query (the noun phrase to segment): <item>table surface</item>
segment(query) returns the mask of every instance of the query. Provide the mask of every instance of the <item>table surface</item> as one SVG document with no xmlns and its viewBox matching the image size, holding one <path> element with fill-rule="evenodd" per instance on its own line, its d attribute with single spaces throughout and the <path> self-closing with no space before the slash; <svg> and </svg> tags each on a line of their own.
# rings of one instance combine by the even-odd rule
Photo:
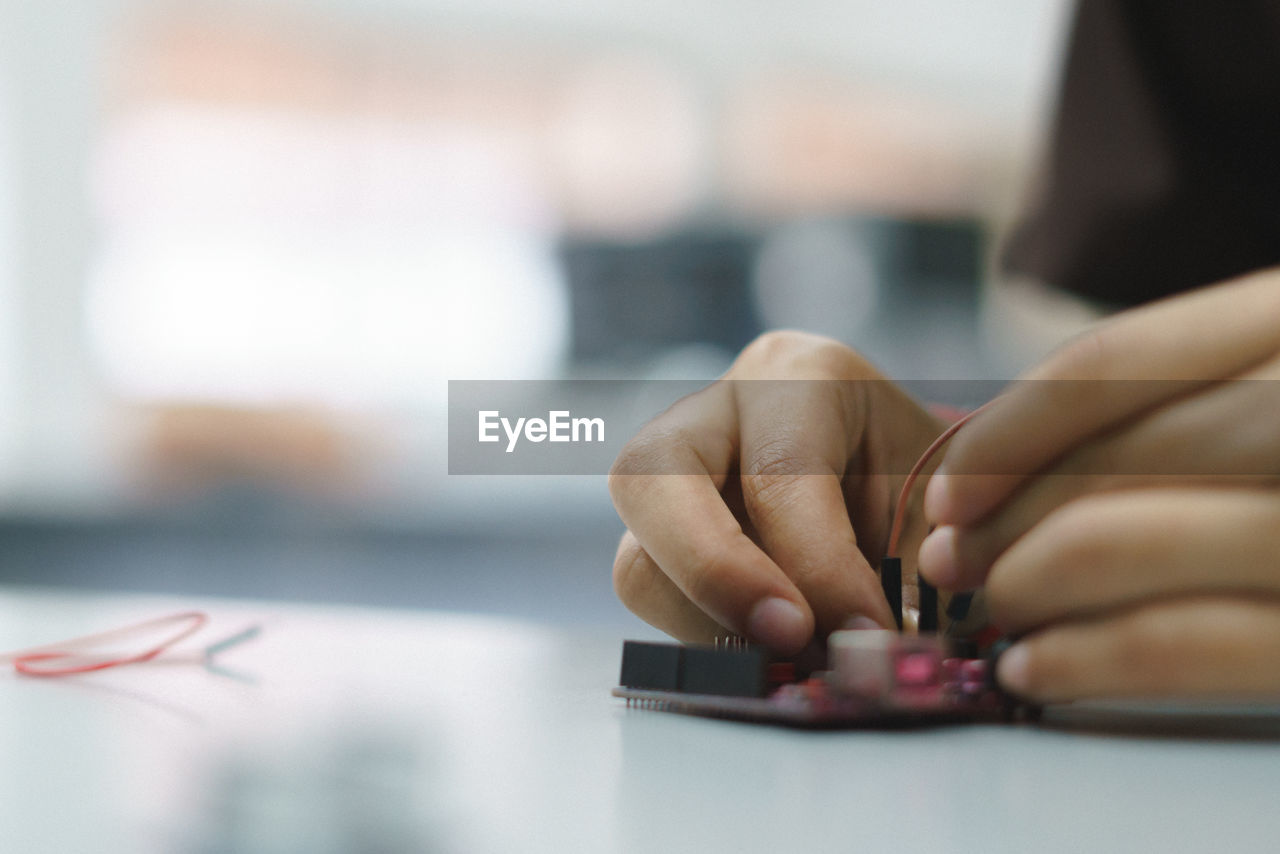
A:
<svg viewBox="0 0 1280 854">
<path fill-rule="evenodd" d="M 43 679 L 0 673 L 0 852 L 289 852 L 790 851 L 848 849 L 897 852 L 1206 851 L 1274 849 L 1280 836 L 1280 727 L 1275 709 L 1221 711 L 1214 722 L 1161 712 L 1078 711 L 1055 726 L 963 726 L 891 732 L 806 732 L 629 709 L 608 694 L 616 679 L 620 638 L 503 619 L 432 612 L 0 589 L 0 650 L 13 650 L 197 606 L 209 612 L 211 624 L 184 645 L 193 649 L 256 623 L 261 636 L 223 653 L 210 668 L 195 661 L 155 662 L 75 677 Z M 1199 734 L 1169 733 L 1191 722 Z"/>
</svg>

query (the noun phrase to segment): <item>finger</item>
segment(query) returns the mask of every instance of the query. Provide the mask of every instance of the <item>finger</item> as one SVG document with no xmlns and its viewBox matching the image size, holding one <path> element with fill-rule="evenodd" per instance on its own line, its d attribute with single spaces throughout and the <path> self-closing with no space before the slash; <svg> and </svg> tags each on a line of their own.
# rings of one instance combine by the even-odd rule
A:
<svg viewBox="0 0 1280 854">
<path fill-rule="evenodd" d="M 1280 411 L 1280 361 L 1273 361 L 1237 380 L 1207 387 L 1197 394 L 1161 407 L 1109 433 L 1082 444 L 1013 493 L 996 510 L 970 527 L 942 526 L 921 546 L 922 573 L 939 587 L 963 590 L 979 585 L 1001 553 L 1052 511 L 1086 493 L 1151 486 L 1206 485 L 1206 480 L 1258 486 L 1280 475 L 1280 435 L 1273 412 Z"/>
<path fill-rule="evenodd" d="M 1190 597 L 1149 603 L 1121 613 L 1054 626 L 1024 638 L 1002 655 L 996 668 L 1000 685 L 1013 694 L 1042 702 L 1098 698 L 1202 698 L 1213 697 L 1256 698 L 1280 696 L 1280 601 L 1273 598 Z"/>
<path fill-rule="evenodd" d="M 644 550 L 629 530 L 621 539 L 614 562 L 613 579 L 615 590 L 619 598 L 634 614 L 660 630 L 685 643 L 712 643 L 716 638 L 730 634 L 729 630 L 721 626 L 687 598 Z"/>
<path fill-rule="evenodd" d="M 993 565 L 1004 552 L 1050 513 L 1083 495 L 1122 488 L 1123 479 L 1097 475 L 1063 475 L 1053 474 L 1038 477 L 1021 490 L 992 517 L 971 528 L 944 525 L 933 530 L 921 544 L 918 557 L 919 572 L 933 585 L 943 590 L 961 591 L 977 589 L 986 582 Z"/>
<path fill-rule="evenodd" d="M 678 403 L 652 422 L 625 447 L 609 477 L 610 490 L 618 513 L 643 548 L 683 594 L 717 623 L 780 652 L 789 653 L 801 649 L 813 633 L 813 616 L 802 594 L 779 567 L 745 535 L 717 489 L 713 472 L 727 472 L 736 456 L 737 423 L 731 386 L 718 383 Z"/>
<path fill-rule="evenodd" d="M 989 612 L 995 624 L 1012 634 L 1054 622 L 1078 618 L 1158 598 L 1193 594 L 1280 595 L 1280 496 L 1268 491 L 1217 489 L 1178 489 L 1129 492 L 1086 498 L 1061 508 L 1014 545 L 996 563 L 985 586 Z"/>
<path fill-rule="evenodd" d="M 933 477 L 926 496 L 926 515 L 938 524 L 969 524 L 985 516 L 1011 493 L 1019 482 L 1086 439 L 1163 402 L 1188 394 L 1211 382 L 1235 376 L 1273 355 L 1280 344 L 1280 328 L 1273 319 L 1280 315 L 1280 273 L 1270 271 L 1121 314 L 1064 346 L 964 429 L 952 442 L 941 468 L 944 475 L 1003 475 L 999 477 Z"/>
<path fill-rule="evenodd" d="M 823 635 L 840 627 L 850 617 L 867 616 L 886 628 L 896 625 L 875 573 L 861 551 L 846 505 L 841 479 L 848 459 L 862 440 L 863 397 L 857 384 L 786 381 L 740 383 L 737 388 L 741 423 L 742 493 L 746 510 L 765 550 L 798 588 L 812 607 L 818 632 Z"/>
</svg>

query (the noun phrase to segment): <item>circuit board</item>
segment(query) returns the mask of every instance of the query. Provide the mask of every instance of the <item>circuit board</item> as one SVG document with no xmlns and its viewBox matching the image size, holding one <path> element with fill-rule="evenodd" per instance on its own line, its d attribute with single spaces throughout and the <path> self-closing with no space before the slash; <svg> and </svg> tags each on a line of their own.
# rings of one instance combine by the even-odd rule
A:
<svg viewBox="0 0 1280 854">
<path fill-rule="evenodd" d="M 764 651 L 736 642 L 704 647 L 625 641 L 619 686 L 611 692 L 633 706 L 664 711 L 804 728 L 878 728 L 1005 720 L 1026 712 L 994 686 L 989 659 L 959 656 L 949 640 L 933 635 L 907 635 L 885 630 L 854 630 L 833 632 L 828 639 L 827 668 L 800 677 L 789 662 L 771 661 Z"/>
</svg>

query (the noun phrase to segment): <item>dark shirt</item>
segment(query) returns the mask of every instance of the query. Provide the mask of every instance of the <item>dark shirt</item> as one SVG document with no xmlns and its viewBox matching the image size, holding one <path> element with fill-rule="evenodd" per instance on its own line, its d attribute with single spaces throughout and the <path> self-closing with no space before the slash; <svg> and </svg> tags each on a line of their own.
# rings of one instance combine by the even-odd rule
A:
<svg viewBox="0 0 1280 854">
<path fill-rule="evenodd" d="M 1280 0 L 1080 0 L 1072 27 L 1048 158 L 1024 221 L 1012 234 L 1003 258 L 1008 269 L 1114 306 L 1130 305 L 1280 263 Z"/>
</svg>

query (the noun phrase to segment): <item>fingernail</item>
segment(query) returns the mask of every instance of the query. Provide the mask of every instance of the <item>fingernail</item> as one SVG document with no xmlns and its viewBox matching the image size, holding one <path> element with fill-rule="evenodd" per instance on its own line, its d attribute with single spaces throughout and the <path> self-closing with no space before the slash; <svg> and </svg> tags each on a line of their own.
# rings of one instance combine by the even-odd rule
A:
<svg viewBox="0 0 1280 854">
<path fill-rule="evenodd" d="M 1009 648 L 998 658 L 996 672 L 998 682 L 1005 690 L 1013 694 L 1025 696 L 1029 692 L 1030 681 L 1029 677 L 1030 653 L 1025 643 L 1018 643 Z"/>
<path fill-rule="evenodd" d="M 927 520 L 934 522 L 947 521 L 951 503 L 949 481 L 948 477 L 939 470 L 932 475 L 927 484 L 924 499 L 924 513 Z"/>
<path fill-rule="evenodd" d="M 856 616 L 845 620 L 842 626 L 843 629 L 856 631 L 867 630 L 877 630 L 882 628 L 881 625 L 871 618 L 864 616 Z"/>
<path fill-rule="evenodd" d="M 753 608 L 748 619 L 747 632 L 752 639 L 780 651 L 793 651 L 799 649 L 808 639 L 809 630 L 807 617 L 799 607 L 790 601 L 779 597 L 771 597 L 760 601 Z"/>
<path fill-rule="evenodd" d="M 925 538 L 921 545 L 918 557 L 919 563 L 919 572 L 936 587 L 951 588 L 959 578 L 960 570 L 956 547 L 956 529 L 952 526 L 944 526 L 936 529 Z"/>
</svg>

